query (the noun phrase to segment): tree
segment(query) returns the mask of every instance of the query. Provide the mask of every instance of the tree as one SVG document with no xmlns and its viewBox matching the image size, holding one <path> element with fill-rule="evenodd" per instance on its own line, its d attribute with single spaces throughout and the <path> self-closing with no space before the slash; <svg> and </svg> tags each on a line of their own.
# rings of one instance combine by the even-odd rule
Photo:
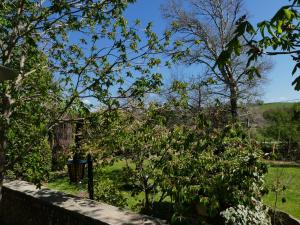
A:
<svg viewBox="0 0 300 225">
<path fill-rule="evenodd" d="M 62 94 L 57 83 L 54 82 L 52 74 L 46 69 L 42 67 L 38 71 L 25 78 L 22 87 L 18 92 L 14 92 L 16 111 L 16 112 L 11 115 L 10 121 L 10 125 L 7 131 L 8 144 L 6 154 L 6 165 L 5 163 L 6 174 L 13 178 L 29 180 L 39 185 L 41 181 L 47 178 L 51 167 L 51 156 L 52 150 L 49 145 L 47 125 L 51 122 L 52 118 L 58 113 L 61 108 L 61 100 Z M 47 65 L 47 57 L 40 52 L 37 51 L 32 57 L 28 58 L 27 66 L 34 64 L 38 61 L 42 64 Z"/>
<path fill-rule="evenodd" d="M 214 91 L 213 87 L 207 81 L 205 77 L 201 78 L 203 77 L 195 76 L 197 77 L 192 78 L 190 82 L 189 93 L 189 103 L 191 110 L 197 113 L 201 112 L 206 107 L 211 106 L 214 101 L 213 97 L 214 95 L 212 94 Z"/>
<path fill-rule="evenodd" d="M 299 153 L 297 150 L 299 147 L 300 140 L 299 125 L 299 104 L 295 104 L 291 107 L 285 107 L 274 109 L 267 110 L 263 114 L 264 119 L 268 122 L 266 124 L 260 131 L 264 138 L 270 139 L 271 141 L 275 141 L 276 145 L 277 145 L 275 155 L 277 159 L 291 159 L 295 160 L 299 157 Z M 275 145 L 273 145 L 273 152 L 275 149 Z M 266 150 L 272 150 L 270 148 Z"/>
<path fill-rule="evenodd" d="M 111 112 L 105 117 L 111 120 L 108 124 L 101 115 L 97 115 L 102 119 L 95 120 L 88 128 L 90 136 L 86 141 L 90 150 L 92 146 L 97 149 L 93 155 L 99 155 L 99 161 L 104 164 L 108 161 L 112 161 L 121 160 L 125 162 L 124 169 L 126 176 L 126 182 L 130 187 L 131 195 L 135 196 L 141 193 L 144 195 L 142 208 L 144 213 L 150 213 L 155 202 L 161 203 L 167 196 L 166 190 L 162 188 L 162 168 L 171 157 L 172 150 L 171 141 L 172 143 L 171 133 L 165 125 L 166 121 L 164 115 L 160 115 L 159 107 L 152 105 L 148 109 L 144 109 L 137 113 L 118 110 L 119 111 Z"/>
<path fill-rule="evenodd" d="M 257 60 L 266 55 L 272 56 L 277 55 L 290 55 L 295 64 L 292 74 L 294 75 L 300 67 L 300 61 L 299 63 L 300 55 L 299 45 L 300 39 L 299 26 L 300 12 L 299 14 L 300 0 L 290 0 L 291 4 L 281 7 L 270 20 L 259 22 L 255 28 L 248 20 L 246 16 L 241 17 L 238 21 L 234 35 L 226 47 L 220 54 L 218 58 L 217 65 L 222 66 L 228 62 L 233 54 L 241 55 L 238 50 L 241 46 L 248 47 L 247 56 L 248 54 L 247 63 L 248 70 L 253 74 L 260 76 L 260 73 L 253 66 Z M 291 83 L 294 85 L 296 90 L 300 90 L 300 75 Z"/>
<path fill-rule="evenodd" d="M 162 96 L 167 102 L 173 99 L 173 100 L 178 99 L 176 100 L 182 99 L 179 101 L 185 102 L 187 109 L 194 113 L 198 113 L 202 111 L 213 103 L 215 99 L 213 97 L 213 89 L 210 84 L 207 80 L 206 76 L 189 76 L 182 70 L 176 71 L 171 72 L 170 82 L 169 80 L 170 85 L 160 92 L 160 96 Z"/>
<path fill-rule="evenodd" d="M 129 26 L 127 21 L 122 15 L 128 4 L 135 2 L 134 0 L 98 0 L 94 1 L 86 0 L 52 0 L 48 1 L 34 0 L 16 0 L 12 1 L 1 1 L 0 6 L 0 63 L 18 72 L 18 77 L 13 81 L 7 81 L 1 85 L 1 96 L 0 151 L 1 164 L 0 169 L 0 192 L 2 187 L 4 164 L 4 158 L 7 147 L 7 131 L 10 125 L 10 119 L 17 109 L 15 94 L 21 90 L 26 91 L 22 89 L 26 77 L 30 77 L 42 67 L 50 71 L 55 81 L 59 84 L 63 94 L 62 109 L 54 119 L 44 126 L 49 130 L 56 123 L 57 119 L 61 118 L 79 97 L 86 97 L 95 98 L 100 104 L 112 107 L 118 106 L 118 98 L 135 97 L 142 96 L 144 92 L 156 89 L 160 84 L 160 74 L 150 72 L 152 68 L 160 64 L 160 60 L 150 55 L 164 48 L 168 41 L 170 33 L 166 31 L 164 39 L 167 41 L 163 43 L 151 30 L 152 24 L 148 24 L 144 30 L 143 40 L 138 34 L 139 20 L 134 26 Z M 37 49 L 48 57 L 46 66 L 37 60 L 35 65 L 28 67 L 28 59 L 36 53 L 31 49 Z"/>
<path fill-rule="evenodd" d="M 189 65 L 196 64 L 200 64 L 205 67 L 207 72 L 203 74 L 199 74 L 206 83 L 210 84 L 213 88 L 211 93 L 229 102 L 230 110 L 233 120 L 236 120 L 238 116 L 238 103 L 243 100 L 254 94 L 254 90 L 260 85 L 262 80 L 251 74 L 247 67 L 246 58 L 246 48 L 239 46 L 237 50 L 239 54 L 232 54 L 223 65 L 215 66 L 220 54 L 225 48 L 230 41 L 235 30 L 238 19 L 244 12 L 242 5 L 242 0 L 208 0 L 192 0 L 186 1 L 174 0 L 170 0 L 165 7 L 164 12 L 165 17 L 171 22 L 172 30 L 179 34 L 179 39 L 175 41 L 173 49 L 168 53 L 172 55 L 174 60 L 179 60 Z M 260 60 L 255 65 L 255 69 L 262 73 L 266 72 L 271 68 L 269 63 L 264 60 Z"/>
</svg>

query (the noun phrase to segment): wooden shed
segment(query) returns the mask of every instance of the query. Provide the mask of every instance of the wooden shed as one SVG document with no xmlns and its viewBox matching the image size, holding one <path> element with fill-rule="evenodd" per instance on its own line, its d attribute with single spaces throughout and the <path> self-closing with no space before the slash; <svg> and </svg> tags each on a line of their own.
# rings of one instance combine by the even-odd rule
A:
<svg viewBox="0 0 300 225">
<path fill-rule="evenodd" d="M 71 119 L 66 118 L 62 120 L 53 128 L 53 130 L 50 135 L 49 140 L 52 151 L 52 169 L 55 170 L 59 170 L 63 169 L 66 164 L 67 159 L 68 159 L 72 152 L 71 151 L 71 146 L 73 145 L 74 141 L 74 126 Z"/>
</svg>

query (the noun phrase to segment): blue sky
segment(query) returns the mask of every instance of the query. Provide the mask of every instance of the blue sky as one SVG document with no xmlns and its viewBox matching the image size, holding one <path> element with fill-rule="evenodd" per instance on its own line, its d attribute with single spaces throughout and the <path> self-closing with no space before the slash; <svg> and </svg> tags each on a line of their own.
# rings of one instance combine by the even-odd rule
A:
<svg viewBox="0 0 300 225">
<path fill-rule="evenodd" d="M 292 101 L 297 100 L 300 100 L 300 92 L 295 91 L 291 85 L 294 78 L 292 77 L 291 72 L 293 68 L 293 64 L 290 58 L 286 56 L 282 56 L 278 57 L 273 57 L 274 67 L 272 71 L 268 75 L 269 81 L 264 85 L 263 90 L 264 94 L 262 98 L 265 102 Z M 133 21 L 134 19 L 138 18 L 144 23 L 148 22 L 153 21 L 156 32 L 161 33 L 163 32 L 167 25 L 162 17 L 160 7 L 163 4 L 167 2 L 167 0 L 137 0 L 137 3 L 129 7 L 126 14 L 128 19 Z M 248 12 L 250 16 L 250 20 L 254 23 L 258 22 L 265 19 L 269 19 L 280 7 L 289 3 L 289 0 L 245 0 L 245 8 Z M 161 71 L 167 76 L 170 74 L 170 71 L 166 70 Z"/>
</svg>

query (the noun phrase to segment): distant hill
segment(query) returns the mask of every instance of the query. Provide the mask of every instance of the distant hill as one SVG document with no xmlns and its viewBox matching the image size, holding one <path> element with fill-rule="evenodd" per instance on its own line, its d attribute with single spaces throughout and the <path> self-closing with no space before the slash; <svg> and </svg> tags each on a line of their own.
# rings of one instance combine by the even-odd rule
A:
<svg viewBox="0 0 300 225">
<path fill-rule="evenodd" d="M 263 117 L 263 113 L 266 111 L 274 109 L 286 108 L 290 108 L 294 106 L 298 102 L 275 102 L 273 103 L 268 103 L 253 105 L 249 106 L 247 112 L 248 110 L 248 116 L 250 123 L 251 127 L 254 128 L 263 127 L 266 123 L 265 119 Z"/>
<path fill-rule="evenodd" d="M 266 103 L 258 105 L 250 106 L 252 107 L 256 108 L 255 109 L 260 111 L 263 112 L 267 110 L 273 109 L 284 108 L 289 108 L 296 104 L 296 102 L 274 102 L 272 103 Z"/>
</svg>

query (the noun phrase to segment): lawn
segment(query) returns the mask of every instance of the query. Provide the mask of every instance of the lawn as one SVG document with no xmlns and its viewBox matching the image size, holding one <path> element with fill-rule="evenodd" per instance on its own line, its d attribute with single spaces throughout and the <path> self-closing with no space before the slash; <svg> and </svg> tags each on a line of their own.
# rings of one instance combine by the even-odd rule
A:
<svg viewBox="0 0 300 225">
<path fill-rule="evenodd" d="M 280 192 L 278 195 L 277 208 L 288 213 L 297 218 L 300 219 L 300 167 L 270 167 L 268 173 L 266 177 L 266 182 L 270 190 L 269 194 L 264 196 L 263 201 L 266 204 L 272 207 L 276 206 L 275 205 L 275 193 L 271 191 L 272 187 L 278 183 L 282 184 L 280 186 L 286 186 L 286 190 L 284 192 Z M 286 202 L 283 202 L 282 199 L 286 200 Z"/>
<path fill-rule="evenodd" d="M 134 207 L 139 203 L 139 202 L 143 200 L 143 195 L 142 193 L 136 196 L 132 197 L 130 192 L 126 188 L 126 180 L 125 182 L 126 177 L 123 173 L 124 162 L 119 161 L 115 163 L 111 166 L 107 166 L 101 169 L 101 175 L 97 177 L 97 168 L 95 168 L 94 181 L 94 185 L 97 181 L 97 179 L 101 179 L 101 176 L 104 176 L 114 181 L 117 185 L 121 187 L 121 191 L 123 196 L 127 199 L 127 207 L 125 208 L 136 211 L 138 209 Z M 79 184 L 69 183 L 69 178 L 66 173 L 59 176 L 52 174 L 48 182 L 44 184 L 46 187 L 69 194 L 76 196 L 83 197 L 88 197 L 87 188 L 87 183 L 86 176 L 82 183 Z"/>
<path fill-rule="evenodd" d="M 87 196 L 87 182 L 85 181 L 79 184 L 70 184 L 68 175 L 64 174 L 65 175 L 55 176 L 51 176 L 51 177 L 48 182 L 44 184 L 47 187 L 51 189 L 66 193 L 71 195 L 80 196 Z"/>
<path fill-rule="evenodd" d="M 271 190 L 272 186 L 278 181 L 287 187 L 286 191 L 279 193 L 278 198 L 277 204 L 277 208 L 286 212 L 299 219 L 300 219 L 300 167 L 273 167 L 275 166 L 269 168 L 269 172 L 266 176 L 266 183 L 270 190 L 269 194 L 265 195 L 263 199 L 264 203 L 274 208 L 275 200 L 275 194 Z M 83 183 L 77 185 L 68 183 L 70 182 L 66 175 L 64 176 L 53 177 L 46 185 L 47 187 L 70 194 L 83 197 L 87 197 L 87 182 L 83 180 Z M 116 183 L 122 187 L 126 183 L 122 168 L 124 164 L 123 162 L 118 162 L 111 166 L 108 166 L 102 169 L 102 174 L 112 180 L 116 181 Z M 122 188 L 122 193 L 125 198 L 127 198 L 127 208 L 133 210 L 138 210 L 133 206 L 143 199 L 143 194 L 133 197 L 132 197 L 130 193 L 126 188 Z M 282 198 L 286 199 L 286 203 L 282 203 Z"/>
</svg>

